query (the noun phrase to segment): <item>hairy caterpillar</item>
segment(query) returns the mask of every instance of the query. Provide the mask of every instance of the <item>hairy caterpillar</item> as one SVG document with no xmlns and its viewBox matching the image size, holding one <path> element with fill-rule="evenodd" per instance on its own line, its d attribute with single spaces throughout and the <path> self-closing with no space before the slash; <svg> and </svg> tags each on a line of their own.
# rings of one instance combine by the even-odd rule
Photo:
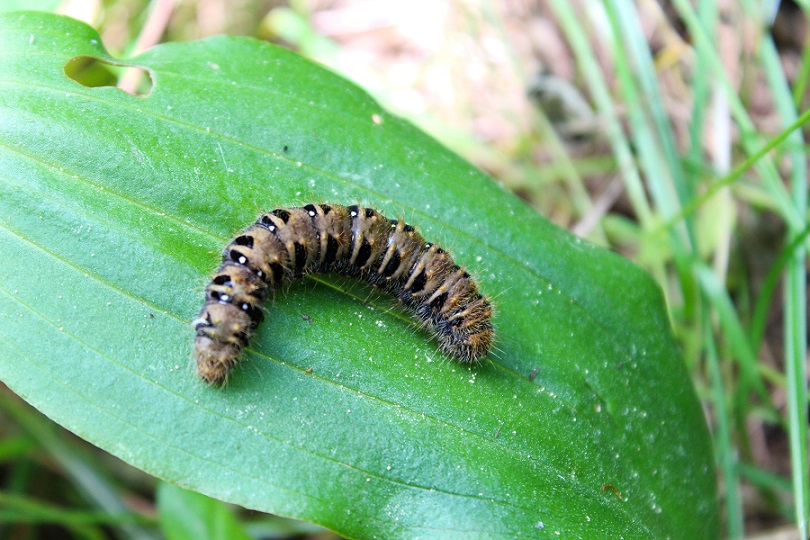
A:
<svg viewBox="0 0 810 540">
<path fill-rule="evenodd" d="M 460 361 L 472 363 L 487 355 L 493 339 L 490 302 L 479 293 L 471 276 L 456 264 L 448 253 L 436 245 L 425 241 L 413 227 L 397 220 L 390 220 L 371 208 L 323 204 L 309 204 L 298 208 L 277 209 L 261 215 L 256 222 L 232 241 L 224 250 L 222 263 L 206 289 L 205 304 L 193 324 L 196 331 L 195 345 L 198 375 L 210 383 L 221 383 L 248 343 L 254 329 L 262 319 L 262 304 L 271 293 L 292 280 L 308 273 L 335 273 L 355 277 L 394 295 L 414 317 L 434 334 L 442 351 Z"/>
</svg>

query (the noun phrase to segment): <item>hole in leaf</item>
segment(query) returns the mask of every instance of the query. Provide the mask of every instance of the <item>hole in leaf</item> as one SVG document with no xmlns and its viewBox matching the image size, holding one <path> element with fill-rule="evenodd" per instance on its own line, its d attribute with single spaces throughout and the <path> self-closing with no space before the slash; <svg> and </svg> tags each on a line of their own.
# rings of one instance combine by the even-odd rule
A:
<svg viewBox="0 0 810 540">
<path fill-rule="evenodd" d="M 78 56 L 69 60 L 64 67 L 65 74 L 71 79 L 86 87 L 92 88 L 105 87 L 116 87 L 136 96 L 147 97 L 151 91 L 153 84 L 151 75 L 149 71 L 141 67 L 117 65 L 101 59 L 89 56 Z"/>
</svg>

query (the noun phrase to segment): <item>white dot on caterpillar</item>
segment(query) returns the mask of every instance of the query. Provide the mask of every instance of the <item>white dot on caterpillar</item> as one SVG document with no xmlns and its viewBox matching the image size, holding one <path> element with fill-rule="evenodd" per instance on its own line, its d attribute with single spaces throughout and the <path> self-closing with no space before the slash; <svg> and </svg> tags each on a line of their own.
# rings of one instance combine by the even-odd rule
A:
<svg viewBox="0 0 810 540">
<path fill-rule="evenodd" d="M 239 263 L 244 265 L 245 264 L 247 263 L 247 258 L 244 256 L 240 256 L 238 260 Z"/>
<path fill-rule="evenodd" d="M 198 317 L 192 321 L 192 326 L 196 329 L 200 326 L 208 325 L 208 321 L 203 318 Z"/>
<path fill-rule="evenodd" d="M 247 312 L 249 309 L 249 304 L 247 303 L 243 303 L 241 306 L 241 308 L 242 310 Z"/>
<path fill-rule="evenodd" d="M 314 217 L 316 216 L 316 212 L 311 210 L 307 212 L 310 217 Z"/>
<path fill-rule="evenodd" d="M 227 294 L 222 294 L 220 297 L 220 303 L 225 304 L 230 300 L 230 296 Z"/>
<path fill-rule="evenodd" d="M 358 213 L 358 212 L 353 210 L 353 211 L 350 212 L 350 216 L 354 218 L 355 217 L 357 217 Z"/>
</svg>

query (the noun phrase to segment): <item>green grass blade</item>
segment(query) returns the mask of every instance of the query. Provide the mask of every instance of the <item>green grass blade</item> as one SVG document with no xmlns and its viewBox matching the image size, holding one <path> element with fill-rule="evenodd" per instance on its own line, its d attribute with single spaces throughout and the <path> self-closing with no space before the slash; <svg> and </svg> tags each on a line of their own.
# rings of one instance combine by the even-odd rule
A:
<svg viewBox="0 0 810 540">
<path fill-rule="evenodd" d="M 742 497 L 737 470 L 736 452 L 732 436 L 732 428 L 729 421 L 731 416 L 727 401 L 720 363 L 716 348 L 710 313 L 707 308 L 703 315 L 704 333 L 703 342 L 705 346 L 706 362 L 708 368 L 712 398 L 715 414 L 715 452 L 717 456 L 719 469 L 723 486 L 726 529 L 727 537 L 733 539 L 742 538 L 744 530 L 744 523 Z"/>
<path fill-rule="evenodd" d="M 0 523 L 52 523 L 68 528 L 91 525 L 109 525 L 118 527 L 125 524 L 149 525 L 153 522 L 138 514 L 127 512 L 116 514 L 101 512 L 75 511 L 68 509 L 59 508 L 47 503 L 26 497 L 0 492 Z"/>
<path fill-rule="evenodd" d="M 163 482 L 159 484 L 157 492 L 157 501 L 162 533 L 167 540 L 183 540 L 191 538 L 198 540 L 214 540 L 226 538 L 230 540 L 250 540 L 249 536 L 237 519 L 232 509 L 222 502 L 210 498 Z"/>
<path fill-rule="evenodd" d="M 587 33 L 582 27 L 570 4 L 561 0 L 555 0 L 551 4 L 573 50 L 580 68 L 588 84 L 601 119 L 605 124 L 605 128 L 635 212 L 642 225 L 650 224 L 652 217 L 652 212 L 647 202 L 642 181 L 639 174 L 631 151 L 618 120 L 609 91 L 602 76 L 595 58 L 586 40 Z"/>
<path fill-rule="evenodd" d="M 725 73 L 721 62 L 708 33 L 687 0 L 674 0 L 674 4 L 688 28 L 696 47 L 709 64 L 709 68 L 715 76 L 715 80 L 722 90 L 727 100 L 733 117 L 741 130 L 741 142 L 748 155 L 755 154 L 760 148 L 760 137 L 741 100 L 732 86 Z M 755 161 L 754 165 L 762 177 L 772 196 L 777 203 L 781 212 L 792 226 L 800 225 L 801 220 L 792 202 L 781 181 L 776 166 L 771 158 L 766 155 Z"/>
<path fill-rule="evenodd" d="M 791 466 L 796 523 L 801 537 L 808 537 L 810 524 L 810 471 L 808 467 L 808 434 L 807 309 L 807 250 L 803 245 L 796 248 L 787 263 L 784 288 L 785 364 L 786 373 Z M 805 237 L 807 227 L 808 189 L 806 157 L 802 130 L 791 131 L 787 151 L 791 164 L 790 180 L 792 197 L 800 222 L 790 226 L 788 241 L 791 245 Z M 796 112 L 793 105 L 793 99 L 784 74 L 781 61 L 771 36 L 764 36 L 760 45 L 760 54 L 770 86 L 775 97 L 776 106 L 785 125 L 796 122 Z"/>
</svg>

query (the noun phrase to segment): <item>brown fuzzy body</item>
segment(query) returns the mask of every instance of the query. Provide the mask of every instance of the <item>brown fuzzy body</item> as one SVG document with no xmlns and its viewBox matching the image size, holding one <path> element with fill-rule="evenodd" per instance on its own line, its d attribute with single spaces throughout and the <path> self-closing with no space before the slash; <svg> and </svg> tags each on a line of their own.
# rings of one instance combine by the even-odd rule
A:
<svg viewBox="0 0 810 540">
<path fill-rule="evenodd" d="M 310 204 L 299 208 L 277 209 L 265 214 L 226 247 L 221 265 L 206 290 L 205 304 L 193 324 L 197 334 L 195 341 L 198 375 L 210 383 L 223 382 L 262 318 L 262 305 L 269 295 L 290 281 L 308 273 L 335 273 L 359 278 L 394 295 L 415 317 L 435 335 L 442 351 L 460 361 L 473 363 L 487 355 L 493 340 L 492 311 L 489 301 L 478 292 L 475 282 L 444 250 L 426 241 L 410 225 L 389 219 L 369 208 L 323 204 Z"/>
</svg>

